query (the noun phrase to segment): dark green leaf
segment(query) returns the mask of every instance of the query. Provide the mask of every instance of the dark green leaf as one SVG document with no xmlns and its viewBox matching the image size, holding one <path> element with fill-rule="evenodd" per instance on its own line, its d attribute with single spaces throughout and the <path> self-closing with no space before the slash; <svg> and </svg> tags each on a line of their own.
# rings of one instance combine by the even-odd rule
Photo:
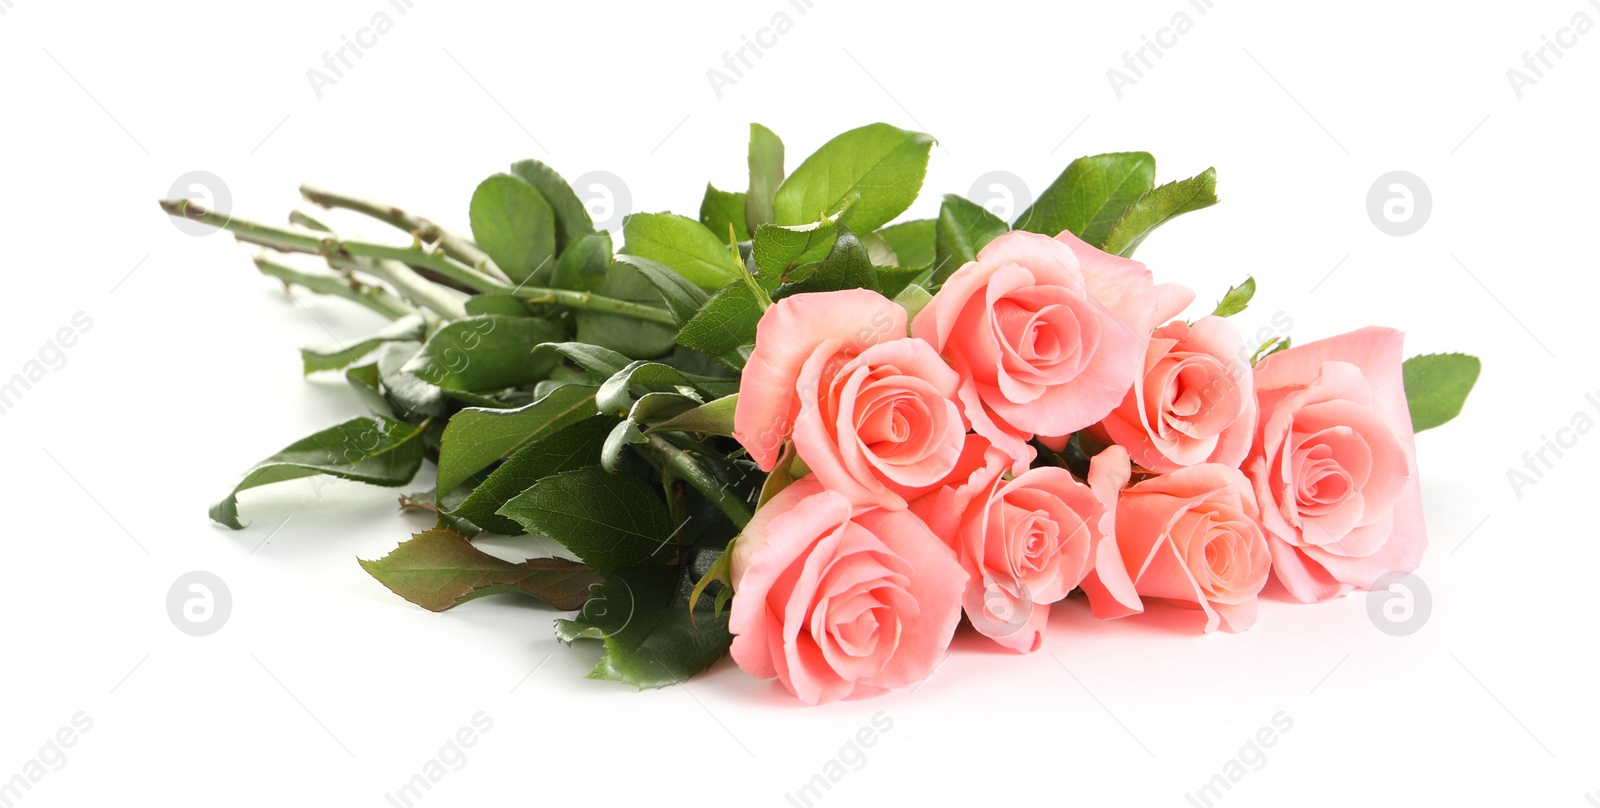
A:
<svg viewBox="0 0 1600 808">
<path fill-rule="evenodd" d="M 560 327 L 543 319 L 486 315 L 453 321 L 441 327 L 402 369 L 440 388 L 473 392 L 488 392 L 532 383 L 546 377 L 557 360 L 546 352 L 533 352 L 536 346 L 561 339 L 564 334 Z"/>
<path fill-rule="evenodd" d="M 348 368 L 345 373 L 346 381 L 373 413 L 393 416 L 393 410 L 381 390 L 380 372 L 376 360 L 365 364 Z"/>
<path fill-rule="evenodd" d="M 548 202 L 553 211 L 556 225 L 556 253 L 563 252 L 581 237 L 595 232 L 588 209 L 560 174 L 539 161 L 528 159 L 511 165 L 512 173 L 537 189 Z"/>
<path fill-rule="evenodd" d="M 394 487 L 407 484 L 415 477 L 423 458 L 423 442 L 416 439 L 423 433 L 420 428 L 382 416 L 373 416 L 353 419 L 298 441 L 253 466 L 230 494 L 210 509 L 212 520 L 234 529 L 244 528 L 238 517 L 237 497 L 240 492 L 263 485 L 322 474 L 375 485 Z"/>
<path fill-rule="evenodd" d="M 441 416 L 447 411 L 447 402 L 440 388 L 405 370 L 405 366 L 420 350 L 421 344 L 407 342 L 393 342 L 380 347 L 376 357 L 383 394 L 397 418 L 414 423 Z"/>
<path fill-rule="evenodd" d="M 681 388 L 694 386 L 692 380 L 677 369 L 665 364 L 636 360 L 609 378 L 601 386 L 596 397 L 596 405 L 602 413 L 621 414 L 630 410 L 634 401 L 633 388 L 637 386 L 652 388 Z M 651 389 L 646 392 L 656 392 L 661 390 Z"/>
<path fill-rule="evenodd" d="M 1098 246 L 1104 243 L 1112 228 L 1128 207 L 1154 187 L 1155 159 L 1145 151 L 1089 156 L 1076 159 L 1017 219 L 1015 229 L 1036 232 L 1053 237 L 1064 231 L 1070 231 L 1089 244 Z"/>
<path fill-rule="evenodd" d="M 977 253 L 991 241 L 1009 231 L 1007 224 L 987 209 L 953 193 L 944 197 L 936 227 L 936 257 L 930 279 L 935 286 L 941 285 L 945 280 L 965 263 L 975 260 Z"/>
<path fill-rule="evenodd" d="M 604 654 L 587 678 L 624 682 L 639 688 L 658 688 L 680 683 L 706 669 L 726 654 L 732 638 L 727 629 L 727 612 L 719 614 L 712 603 L 703 599 L 691 613 L 687 602 L 694 585 L 693 568 L 626 569 L 608 577 L 573 620 L 557 620 L 557 637 L 569 643 L 582 638 L 604 640 Z"/>
<path fill-rule="evenodd" d="M 746 222 L 744 192 L 728 192 L 717 189 L 708 182 L 699 213 L 701 223 L 714 234 L 720 236 L 725 242 L 731 234 L 735 242 L 749 241 L 750 235 Z"/>
<path fill-rule="evenodd" d="M 937 221 L 933 219 L 923 219 L 903 222 L 880 229 L 877 233 L 888 242 L 896 254 L 898 267 L 927 267 L 936 261 L 936 231 Z"/>
<path fill-rule="evenodd" d="M 451 530 L 437 528 L 419 533 L 377 561 L 358 560 L 362 568 L 397 595 L 428 610 L 439 612 L 484 595 L 512 592 L 533 595 L 560 611 L 581 609 L 593 590 L 601 586 L 602 578 L 586 565 L 561 558 L 535 558 L 516 564 L 477 550 L 463 535 Z"/>
<path fill-rule="evenodd" d="M 1256 286 L 1252 276 L 1247 276 L 1246 281 L 1237 287 L 1230 287 L 1212 313 L 1213 316 L 1228 317 L 1241 313 L 1246 309 L 1256 290 Z"/>
<path fill-rule="evenodd" d="M 794 225 L 812 222 L 843 203 L 851 194 L 859 194 L 861 200 L 845 213 L 840 222 L 863 232 L 875 230 L 905 211 L 914 202 L 923 184 L 933 138 L 927 134 L 907 131 L 881 122 L 843 133 L 829 141 L 799 165 L 778 189 L 775 198 L 775 220 L 777 224 Z"/>
<path fill-rule="evenodd" d="M 479 185 L 471 200 L 470 219 L 474 240 L 510 278 L 518 282 L 526 281 L 536 270 L 553 260 L 557 250 L 554 212 L 538 189 L 518 177 L 507 174 L 496 174 Z"/>
<path fill-rule="evenodd" d="M 612 475 L 618 472 L 619 465 L 627 456 L 627 446 L 645 443 L 648 440 L 640 430 L 637 424 L 630 419 L 623 419 L 614 428 L 607 438 L 601 452 L 601 468 Z"/>
<path fill-rule="evenodd" d="M 1420 432 L 1447 423 L 1459 414 L 1481 371 L 1480 359 L 1469 355 L 1453 353 L 1422 355 L 1410 358 L 1403 363 L 1403 380 L 1414 432 Z"/>
<path fill-rule="evenodd" d="M 625 251 L 629 254 L 645 257 L 671 268 L 702 289 L 716 289 L 737 278 L 745 270 L 731 255 L 725 233 L 720 237 L 695 220 L 669 213 L 641 213 L 630 215 L 624 223 Z"/>
<path fill-rule="evenodd" d="M 510 410 L 475 408 L 464 409 L 451 418 L 443 433 L 438 464 L 438 490 L 450 491 L 474 474 L 532 441 L 597 414 L 594 403 L 595 387 L 577 384 L 568 384 L 556 388 L 540 399 L 526 406 Z"/>
<path fill-rule="evenodd" d="M 801 272 L 807 267 L 799 267 L 789 273 L 791 281 L 784 284 L 771 296 L 774 300 L 801 293 L 834 291 L 861 288 L 878 290 L 878 276 L 873 267 L 866 248 L 853 233 L 841 226 L 838 237 L 829 254 L 812 270 Z"/>
<path fill-rule="evenodd" d="M 777 135 L 760 124 L 752 123 L 748 153 L 749 187 L 745 196 L 745 216 L 747 232 L 754 233 L 760 226 L 774 222 L 774 195 L 784 179 L 784 147 Z"/>
<path fill-rule="evenodd" d="M 450 515 L 466 519 L 484 530 L 503 535 L 520 535 L 524 531 L 518 523 L 498 514 L 499 509 L 516 496 L 544 477 L 598 464 L 602 447 L 615 419 L 590 418 L 547 435 L 520 448 L 490 474 L 456 507 L 447 511 Z"/>
<path fill-rule="evenodd" d="M 1214 168 L 1208 168 L 1204 173 L 1191 178 L 1166 184 L 1148 192 L 1131 205 L 1110 230 L 1102 248 L 1107 252 L 1128 258 L 1148 235 L 1159 226 L 1183 214 L 1208 207 L 1219 202 L 1215 192 L 1216 173 Z"/>
<path fill-rule="evenodd" d="M 670 543 L 674 527 L 663 502 L 654 489 L 634 477 L 611 474 L 593 467 L 563 473 L 544 478 L 500 508 L 500 514 L 517 521 L 529 532 L 558 542 L 602 574 L 649 563 L 664 563 L 677 559 Z"/>
</svg>

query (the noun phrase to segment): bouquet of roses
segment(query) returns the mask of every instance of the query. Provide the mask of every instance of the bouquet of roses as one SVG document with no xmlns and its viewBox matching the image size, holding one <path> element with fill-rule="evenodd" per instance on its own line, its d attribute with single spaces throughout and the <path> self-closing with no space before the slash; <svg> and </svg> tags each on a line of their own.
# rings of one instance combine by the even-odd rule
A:
<svg viewBox="0 0 1600 808">
<path fill-rule="evenodd" d="M 434 489 L 400 498 L 438 521 L 364 569 L 403 599 L 437 611 L 489 593 L 523 593 L 577 614 L 555 622 L 561 640 L 599 639 L 604 651 L 591 676 L 653 688 L 687 679 L 730 652 L 739 666 L 813 704 L 914 684 L 931 673 L 961 622 L 1015 652 L 1038 650 L 1051 606 L 1080 588 L 1097 618 L 1129 617 L 1156 600 L 1194 609 L 1197 629 L 1246 630 L 1270 575 L 1300 602 L 1325 601 L 1417 567 L 1426 543 L 1413 433 L 1453 419 L 1478 376 L 1478 360 L 1454 353 L 1403 359 L 1401 333 L 1376 326 L 1294 347 L 1281 330 L 1248 342 L 1228 318 L 1244 310 L 1256 286 L 1247 278 L 1203 317 L 1182 319 L 1197 294 L 1156 276 L 1130 255 L 1164 221 L 1216 203 L 1214 170 L 1157 187 L 1149 153 L 1104 154 L 1077 159 L 1011 224 L 962 196 L 945 196 L 937 218 L 891 224 L 919 195 L 933 141 L 929 136 L 878 123 L 840 134 L 786 175 L 781 141 L 763 126 L 752 125 L 747 191 L 706 190 L 698 220 L 661 212 L 629 215 L 618 253 L 576 192 L 548 166 L 527 160 L 481 183 L 470 201 L 471 239 L 390 206 L 304 187 L 308 202 L 376 217 L 410 235 L 405 244 L 346 240 L 312 214 L 296 211 L 288 228 L 251 223 L 180 199 L 161 203 L 170 214 L 214 226 L 263 249 L 257 267 L 288 286 L 346 298 L 394 321 L 365 341 L 302 350 L 306 374 L 340 370 L 375 413 L 314 434 L 261 461 L 210 514 L 219 523 L 239 529 L 238 494 L 256 486 L 319 474 L 390 487 L 411 484 L 426 459 L 438 467 Z M 512 563 L 473 547 L 479 532 L 547 537 L 566 552 Z M 319 269 L 290 263 L 293 253 L 314 257 Z"/>
</svg>

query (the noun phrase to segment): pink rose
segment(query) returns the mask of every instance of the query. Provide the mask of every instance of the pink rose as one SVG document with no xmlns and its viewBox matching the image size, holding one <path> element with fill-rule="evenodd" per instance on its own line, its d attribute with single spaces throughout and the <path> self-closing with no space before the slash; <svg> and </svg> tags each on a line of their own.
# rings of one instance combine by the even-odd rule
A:
<svg viewBox="0 0 1600 808">
<path fill-rule="evenodd" d="M 775 677 L 801 701 L 814 705 L 853 696 L 865 696 L 917 682 L 929 675 L 947 648 L 958 621 L 967 576 L 952 551 L 909 511 L 870 510 L 853 515 L 851 503 L 810 475 L 788 486 L 758 511 L 734 546 L 731 568 L 734 591 L 729 627 L 734 636 L 730 654 L 741 668 L 759 678 Z"/>
<path fill-rule="evenodd" d="M 1016 230 L 991 241 L 976 258 L 955 271 L 912 324 L 913 335 L 931 343 L 961 374 L 960 400 L 973 429 L 1015 460 L 1015 471 L 1023 471 L 1036 454 L 1027 441 L 1035 434 L 1066 435 L 1101 420 L 1124 396 L 1140 370 L 1149 334 L 1156 322 L 1156 296 L 1149 271 L 1140 263 L 1103 253 L 1065 231 L 1056 238 Z"/>
<path fill-rule="evenodd" d="M 1248 454 L 1255 426 L 1256 408 L 1251 369 L 1242 336 L 1226 318 L 1206 315 L 1191 325 L 1177 319 L 1156 330 L 1148 347 L 1141 376 L 1110 415 L 1093 428 L 1093 434 L 1105 442 L 1125 446 L 1138 466 L 1162 474 L 1209 461 L 1238 468 Z M 1164 314 L 1163 318 L 1175 316 L 1188 301 Z M 1045 441 L 1052 449 L 1066 441 Z"/>
<path fill-rule="evenodd" d="M 743 371 L 736 410 L 734 436 L 764 471 L 771 471 L 802 407 L 797 392 L 805 365 L 815 359 L 814 366 L 831 371 L 876 343 L 907 337 L 906 310 L 874 291 L 858 290 L 793 295 L 772 305 L 759 321 L 755 347 Z M 814 387 L 820 380 L 814 377 L 807 386 Z"/>
<path fill-rule="evenodd" d="M 797 390 L 800 408 L 792 436 L 799 456 L 825 487 L 844 496 L 855 505 L 903 510 L 909 500 L 940 484 L 958 464 L 968 430 L 954 398 L 961 380 L 925 341 L 905 338 L 873 345 L 840 364 L 837 355 L 826 349 L 815 352 L 803 368 Z"/>
<path fill-rule="evenodd" d="M 1329 599 L 1355 588 L 1367 588 L 1385 572 L 1415 570 L 1427 543 L 1416 464 L 1413 432 L 1401 373 L 1403 333 L 1392 329 L 1371 327 L 1272 354 L 1255 367 L 1255 382 L 1261 416 L 1246 469 L 1262 504 L 1262 525 L 1269 536 L 1276 575 L 1294 597 L 1307 603 Z"/>
<path fill-rule="evenodd" d="M 1116 506 L 1114 527 L 1115 543 L 1106 543 L 1097 555 L 1095 573 L 1083 582 L 1093 613 L 1100 618 L 1116 618 L 1143 611 L 1143 597 L 1162 598 L 1178 605 L 1199 608 L 1206 617 L 1205 630 L 1244 631 L 1255 622 L 1258 592 L 1266 585 L 1272 557 L 1258 522 L 1257 503 L 1249 482 L 1237 469 L 1208 462 L 1151 478 L 1123 490 Z"/>
<path fill-rule="evenodd" d="M 1040 647 L 1051 604 L 1063 599 L 1084 579 L 1108 523 L 1106 500 L 1114 505 L 1118 483 L 1110 486 L 1105 500 L 1062 468 L 1040 466 L 1008 480 L 1002 474 L 1013 462 L 1005 453 L 990 448 L 987 465 L 975 471 L 963 484 L 945 487 L 912 503 L 911 508 L 939 535 L 951 541 L 969 577 L 963 602 L 967 618 L 980 633 L 1017 652 L 1033 652 Z"/>
</svg>

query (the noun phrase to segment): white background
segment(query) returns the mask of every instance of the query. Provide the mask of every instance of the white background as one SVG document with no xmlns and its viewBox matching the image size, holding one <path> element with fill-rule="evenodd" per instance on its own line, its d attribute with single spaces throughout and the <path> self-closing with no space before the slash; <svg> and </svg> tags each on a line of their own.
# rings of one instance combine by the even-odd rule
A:
<svg viewBox="0 0 1600 808">
<path fill-rule="evenodd" d="M 1588 1 L 1287 4 L 1220 0 L 1203 16 L 1185 1 L 913 5 L 819 0 L 803 16 L 785 0 L 767 2 L 492 4 L 420 0 L 402 17 L 383 0 L 259 3 L 1 1 L 0 380 L 18 371 L 81 310 L 94 324 L 4 417 L 0 778 L 11 778 L 80 710 L 94 725 L 18 805 L 188 804 L 380 806 L 480 710 L 494 726 L 419 805 L 531 803 L 781 805 L 881 710 L 893 727 L 817 804 L 1182 805 L 1281 710 L 1294 725 L 1219 805 L 1583 804 L 1599 787 L 1593 581 L 1600 558 L 1592 514 L 1600 436 L 1582 436 L 1537 484 L 1514 494 L 1506 473 L 1600 396 L 1591 337 L 1596 290 L 1594 109 L 1600 33 L 1587 33 L 1518 100 L 1505 74 L 1580 11 L 1600 22 Z M 379 322 L 342 302 L 285 296 L 229 237 L 183 235 L 154 204 L 185 171 L 220 176 L 239 216 L 281 223 L 301 180 L 381 198 L 461 227 L 474 184 L 518 158 L 538 157 L 567 175 L 607 170 L 627 182 L 634 210 L 696 212 L 705 181 L 742 189 L 747 124 L 754 119 L 784 137 L 791 166 L 835 133 L 878 119 L 938 136 L 918 218 L 989 170 L 1013 172 L 1038 192 L 1076 155 L 1136 148 L 1156 153 L 1163 182 L 1217 166 L 1223 204 L 1165 227 L 1139 253 L 1161 278 L 1190 284 L 1204 307 L 1249 274 L 1261 290 L 1240 321 L 1247 333 L 1285 312 L 1300 342 L 1377 322 L 1407 331 L 1409 353 L 1461 350 L 1483 357 L 1484 374 L 1462 417 L 1418 440 L 1431 545 L 1419 573 L 1431 591 L 1431 618 L 1415 635 L 1394 638 L 1374 627 L 1363 597 L 1299 607 L 1272 589 L 1252 631 L 1204 636 L 1175 609 L 1104 624 L 1077 598 L 1055 611 L 1041 653 L 1016 657 L 962 636 L 938 673 L 916 691 L 809 710 L 725 662 L 688 685 L 650 693 L 583 678 L 598 650 L 556 644 L 545 608 L 492 598 L 437 616 L 397 599 L 359 569 L 426 522 L 396 512 L 392 490 L 293 482 L 243 497 L 244 533 L 210 525 L 205 510 L 249 464 L 297 438 L 362 411 L 340 377 L 301 379 L 296 347 L 363 336 Z M 209 638 L 180 634 L 165 611 L 168 585 L 191 569 L 218 574 L 233 594 L 231 620 Z M 1365 199 L 1375 177 L 1397 168 L 1420 176 L 1432 191 L 1432 216 L 1415 236 L 1386 236 L 1369 220 Z M 319 101 L 305 74 L 382 10 L 395 26 Z M 1182 10 L 1195 26 L 1118 100 L 1105 73 Z M 718 100 L 705 73 L 783 10 L 792 29 Z M 505 539 L 488 545 L 510 556 L 534 546 Z"/>
</svg>

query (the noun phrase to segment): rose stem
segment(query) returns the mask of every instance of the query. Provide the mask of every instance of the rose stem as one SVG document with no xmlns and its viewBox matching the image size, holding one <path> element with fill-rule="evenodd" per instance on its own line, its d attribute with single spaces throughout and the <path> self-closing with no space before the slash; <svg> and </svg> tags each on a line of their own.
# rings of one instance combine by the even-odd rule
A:
<svg viewBox="0 0 1600 808">
<path fill-rule="evenodd" d="M 239 240 L 287 252 L 300 252 L 332 258 L 364 258 L 393 261 L 434 271 L 483 293 L 513 295 L 529 301 L 616 315 L 672 326 L 677 322 L 667 309 L 572 290 L 511 286 L 479 274 L 470 267 L 440 252 L 425 250 L 419 243 L 403 247 L 340 239 L 309 231 L 298 232 L 264 225 L 209 211 L 189 200 L 161 200 L 160 205 L 169 215 L 185 218 L 228 230 Z"/>
<path fill-rule="evenodd" d="M 378 220 L 411 234 L 425 243 L 436 244 L 450 257 L 477 270 L 490 277 L 505 282 L 512 280 L 474 243 L 449 231 L 425 218 L 411 214 L 397 207 L 374 201 L 345 195 L 303 184 L 299 190 L 306 200 L 323 208 L 352 210 Z"/>
</svg>

